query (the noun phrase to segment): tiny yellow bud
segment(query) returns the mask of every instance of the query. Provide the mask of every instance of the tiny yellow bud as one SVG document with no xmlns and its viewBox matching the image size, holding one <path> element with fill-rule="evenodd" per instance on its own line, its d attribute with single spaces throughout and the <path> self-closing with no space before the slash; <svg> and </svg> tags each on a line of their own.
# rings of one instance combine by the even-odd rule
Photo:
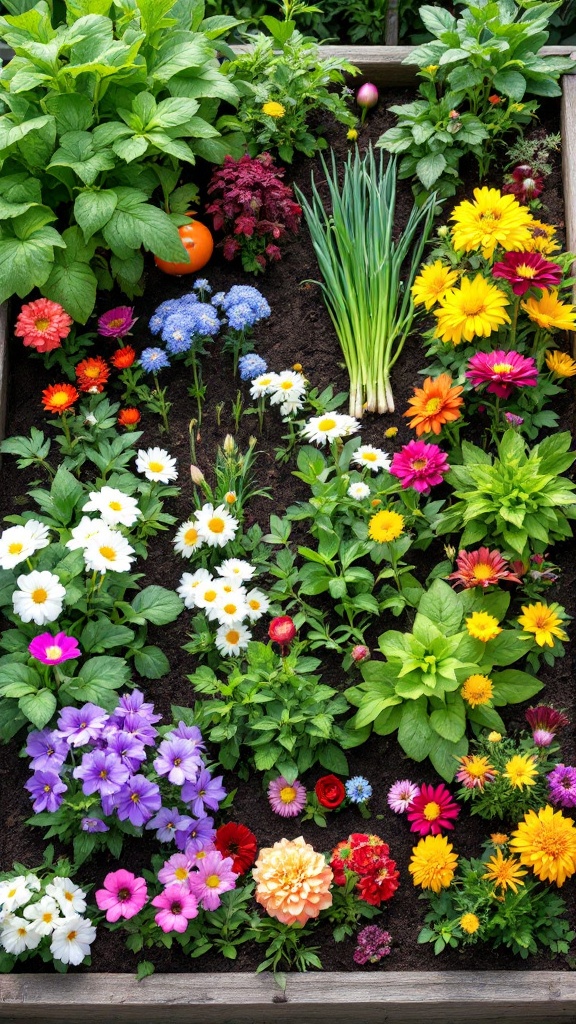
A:
<svg viewBox="0 0 576 1024">
<path fill-rule="evenodd" d="M 492 743 L 497 743 L 502 740 L 502 736 L 499 732 L 495 731 L 491 731 L 488 736 L 488 741 Z"/>
<path fill-rule="evenodd" d="M 358 137 L 358 133 L 357 129 L 353 128 L 351 128 L 347 133 L 347 139 L 350 141 L 355 141 Z"/>
<path fill-rule="evenodd" d="M 390 427 L 385 431 L 384 436 L 385 438 L 390 439 L 395 437 L 398 433 L 398 427 Z"/>
<path fill-rule="evenodd" d="M 224 440 L 223 445 L 223 449 L 226 454 L 230 455 L 234 453 L 236 446 L 235 441 L 232 435 L 227 434 Z"/>
<path fill-rule="evenodd" d="M 449 227 L 445 225 L 441 225 L 437 230 L 437 234 L 439 238 L 444 238 L 448 235 L 449 231 Z"/>
<path fill-rule="evenodd" d="M 292 369 L 296 372 L 301 373 L 303 370 L 302 364 L 298 363 L 295 363 L 292 367 Z"/>
</svg>

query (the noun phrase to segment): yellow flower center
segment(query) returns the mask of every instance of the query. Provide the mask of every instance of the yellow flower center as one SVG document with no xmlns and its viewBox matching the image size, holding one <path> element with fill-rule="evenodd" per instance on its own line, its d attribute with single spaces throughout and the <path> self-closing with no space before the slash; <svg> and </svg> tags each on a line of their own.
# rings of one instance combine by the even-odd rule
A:
<svg viewBox="0 0 576 1024">
<path fill-rule="evenodd" d="M 542 852 L 552 858 L 558 858 L 563 856 L 572 849 L 572 843 L 568 834 L 560 832 L 554 824 L 550 825 L 542 824 L 539 835 L 539 846 Z"/>
<path fill-rule="evenodd" d="M 211 590 L 206 591 L 204 595 L 204 600 L 208 602 L 211 602 L 215 600 L 217 596 L 217 592 L 215 590 L 211 589 Z"/>
<path fill-rule="evenodd" d="M 377 458 L 376 454 L 372 452 L 366 452 L 362 454 L 362 459 L 366 462 L 376 462 Z"/>
<path fill-rule="evenodd" d="M 431 801 L 425 805 L 423 812 L 424 816 L 427 821 L 436 821 L 441 814 L 441 808 L 439 804 L 435 801 Z"/>
<path fill-rule="evenodd" d="M 58 391 L 54 392 L 50 398 L 50 404 L 54 406 L 63 406 L 68 404 L 69 398 L 67 391 Z"/>
<path fill-rule="evenodd" d="M 119 501 L 115 500 L 113 500 L 109 502 L 109 508 L 114 511 L 121 511 L 122 509 L 122 505 Z"/>
<path fill-rule="evenodd" d="M 280 385 L 281 389 L 288 391 L 289 390 L 294 386 L 294 382 L 290 380 L 285 380 Z"/>
<path fill-rule="evenodd" d="M 158 473 L 162 472 L 165 468 L 163 464 L 157 461 L 150 461 L 148 464 L 149 471 L 154 473 Z"/>
<path fill-rule="evenodd" d="M 84 376 L 89 378 L 96 379 L 100 374 L 101 370 L 98 365 L 91 365 L 86 368 L 83 373 Z"/>
<path fill-rule="evenodd" d="M 484 301 L 481 299 L 471 296 L 468 301 L 464 301 L 462 306 L 464 314 L 468 317 L 477 316 L 486 313 L 486 309 Z"/>
<path fill-rule="evenodd" d="M 319 431 L 327 431 L 331 430 L 335 428 L 337 424 L 335 419 L 328 417 L 324 417 L 319 421 L 318 426 Z"/>
<path fill-rule="evenodd" d="M 77 935 L 77 931 L 76 930 L 72 930 L 67 934 L 67 938 L 69 942 L 74 941 Z"/>
<path fill-rule="evenodd" d="M 424 469 L 426 466 L 428 461 L 425 457 L 424 459 L 416 459 L 411 462 L 412 469 L 419 470 Z"/>
<path fill-rule="evenodd" d="M 207 524 L 209 530 L 215 534 L 219 534 L 223 532 L 225 528 L 225 521 L 220 517 L 212 517 Z"/>
<path fill-rule="evenodd" d="M 508 363 L 497 363 L 492 366 L 493 372 L 498 373 L 507 373 L 512 372 L 513 368 L 512 364 Z"/>
<path fill-rule="evenodd" d="M 107 545 L 104 545 L 99 548 L 99 551 L 102 557 L 110 561 L 114 561 L 116 559 L 117 555 L 116 551 L 112 547 Z"/>
<path fill-rule="evenodd" d="M 224 612 L 229 615 L 233 615 L 237 610 L 238 606 L 233 603 L 227 603 L 223 608 Z"/>
<path fill-rule="evenodd" d="M 197 542 L 198 538 L 198 531 L 193 527 L 188 529 L 185 533 L 183 538 L 185 545 L 189 546 L 193 546 Z"/>
<path fill-rule="evenodd" d="M 108 326 L 114 329 L 122 326 L 124 322 L 122 318 L 117 318 L 110 321 L 109 320 Z"/>
<path fill-rule="evenodd" d="M 50 785 L 46 784 L 43 788 L 43 790 L 46 794 L 47 793 L 51 792 L 51 788 Z"/>
<path fill-rule="evenodd" d="M 177 867 L 174 872 L 174 876 L 180 881 L 184 880 L 188 877 L 189 873 L 187 869 L 183 867 Z"/>
<path fill-rule="evenodd" d="M 261 604 L 260 600 L 254 599 L 250 599 L 248 602 L 249 607 L 253 610 L 257 610 L 260 608 Z"/>
<path fill-rule="evenodd" d="M 51 922 L 53 918 L 53 914 L 50 912 L 45 912 L 42 917 L 43 921 L 48 924 L 51 923 Z"/>
<path fill-rule="evenodd" d="M 45 656 L 51 660 L 55 660 L 61 657 L 62 653 L 62 648 L 57 645 L 52 645 L 45 648 Z"/>
<path fill-rule="evenodd" d="M 480 580 L 484 580 L 489 578 L 493 575 L 493 570 L 491 566 L 485 563 L 480 563 L 473 567 L 473 575 L 476 579 Z"/>
<path fill-rule="evenodd" d="M 289 804 L 293 802 L 297 794 L 295 789 L 291 786 L 286 786 L 281 789 L 279 794 L 281 801 L 285 804 Z"/>
<path fill-rule="evenodd" d="M 240 639 L 240 635 L 238 631 L 231 629 L 226 634 L 226 641 L 231 645 L 236 645 Z"/>
<path fill-rule="evenodd" d="M 536 275 L 536 270 L 528 265 L 521 264 L 516 267 L 516 272 L 518 276 L 523 277 L 527 279 L 533 279 Z"/>
<path fill-rule="evenodd" d="M 8 547 L 9 554 L 14 555 L 20 554 L 23 548 L 23 544 L 18 542 L 12 542 Z"/>
<path fill-rule="evenodd" d="M 34 322 L 36 330 L 41 331 L 45 331 L 50 325 L 50 320 L 47 318 L 39 318 Z"/>
<path fill-rule="evenodd" d="M 31 594 L 32 601 L 36 604 L 41 604 L 45 603 L 48 597 L 47 591 L 43 588 L 40 587 L 35 589 Z"/>
<path fill-rule="evenodd" d="M 10 890 L 9 889 L 8 895 L 7 893 L 8 898 L 13 898 L 15 895 L 18 889 L 14 888 Z"/>
<path fill-rule="evenodd" d="M 206 879 L 206 885 L 211 888 L 216 888 L 219 886 L 220 882 L 219 876 L 215 874 L 211 874 Z"/>
<path fill-rule="evenodd" d="M 436 413 L 440 407 L 442 403 L 440 397 L 435 397 L 428 400 L 425 407 L 425 412 L 429 414 Z"/>
</svg>

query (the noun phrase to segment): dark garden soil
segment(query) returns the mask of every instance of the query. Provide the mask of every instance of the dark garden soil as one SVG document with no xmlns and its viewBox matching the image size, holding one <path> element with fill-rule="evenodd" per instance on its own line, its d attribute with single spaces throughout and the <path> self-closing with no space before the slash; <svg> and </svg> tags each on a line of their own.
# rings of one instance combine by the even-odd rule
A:
<svg viewBox="0 0 576 1024">
<path fill-rule="evenodd" d="M 431 767 L 410 762 L 393 739 L 375 737 L 349 754 L 350 772 L 367 776 L 373 785 L 372 820 L 365 823 L 353 809 L 330 814 L 327 829 L 279 818 L 270 809 L 259 777 L 240 784 L 231 776 L 225 779 L 229 789 L 239 786 L 229 820 L 245 822 L 256 834 L 261 847 L 301 834 L 318 849 L 328 850 L 352 831 L 375 831 L 387 841 L 401 871 L 402 886 L 377 920 L 393 934 L 393 952 L 377 966 L 376 970 L 533 969 L 546 970 L 571 969 L 565 958 L 533 957 L 528 961 L 483 947 L 435 958 L 431 945 L 419 946 L 416 941 L 426 908 L 406 871 L 415 837 L 404 819 L 392 813 L 385 802 L 388 789 L 397 778 L 410 777 L 417 781 L 439 782 Z M 306 282 L 319 276 L 308 232 L 303 225 L 300 235 L 285 242 L 283 259 L 255 282 L 269 300 L 273 316 L 256 328 L 257 349 L 277 372 L 300 362 L 313 386 L 347 390 L 347 377 L 336 338 L 318 286 Z M 26 759 L 19 759 L 19 743 L 0 748 L 0 868 L 7 870 L 15 859 L 32 866 L 41 863 L 43 848 L 40 831 L 23 824 L 30 814 L 29 796 L 22 787 L 28 775 Z M 169 389 L 171 432 L 168 438 L 160 436 L 154 416 L 143 415 L 144 435 L 135 447 L 160 444 L 179 460 L 181 495 L 167 502 L 167 509 L 183 522 L 193 508 L 189 476 L 189 420 L 195 415 L 182 365 L 177 365 L 162 376 Z M 197 463 L 209 478 L 217 444 L 234 428 L 231 407 L 239 389 L 249 407 L 249 386 L 233 378 L 229 357 L 221 358 L 218 342 L 204 363 L 208 385 L 201 436 L 197 443 Z M 271 490 L 272 500 L 258 499 L 248 508 L 248 525 L 257 520 L 266 532 L 270 513 L 281 514 L 290 503 L 306 497 L 306 487 L 274 459 L 281 419 L 269 411 L 258 446 L 257 479 Z M 42 425 L 41 390 L 56 379 L 13 338 L 10 347 L 11 369 L 7 434 L 28 434 L 31 424 Z M 410 339 L 392 377 L 397 413 L 384 417 L 368 416 L 362 427 L 362 440 L 395 451 L 413 437 L 402 415 L 425 360 L 417 334 Z M 172 664 L 169 676 L 157 682 L 138 681 L 160 711 L 168 716 L 171 703 L 190 705 L 195 697 L 185 676 L 196 668 L 195 659 L 180 648 L 186 642 L 190 615 L 187 611 L 172 626 L 152 629 L 151 642 L 161 645 Z M 254 970 L 262 956 L 262 948 L 246 943 L 234 963 L 211 954 L 190 962 L 179 949 L 144 952 L 163 972 Z M 162 274 L 148 261 L 145 293 L 135 304 L 139 319 L 133 334 L 138 350 L 152 343 L 146 322 L 160 301 L 187 292 L 194 278 L 170 278 Z M 145 581 L 175 588 L 186 565 L 172 550 L 171 531 L 150 542 Z M 136 871 L 146 867 L 157 845 L 148 838 L 129 841 L 117 865 L 110 856 L 84 866 L 79 879 L 99 885 L 107 871 L 122 865 Z M 102 928 L 93 947 L 92 971 L 135 971 L 138 958 L 125 950 L 121 933 L 111 934 Z M 551 670 L 544 668 L 540 676 L 546 684 L 545 696 L 576 719 L 573 657 L 570 653 Z M 26 492 L 35 474 L 17 471 L 14 458 L 5 456 L 1 476 L 0 514 L 31 507 Z M 573 543 L 555 546 L 553 557 L 564 569 L 551 597 L 575 615 L 576 557 Z M 318 926 L 309 943 L 320 946 L 325 970 L 354 970 L 352 939 L 336 945 L 327 924 Z M 463 811 L 453 832 L 454 848 L 465 856 L 480 855 L 480 844 L 495 827 Z M 408 101 L 414 92 L 387 93 L 360 133 L 361 148 L 395 122 L 387 104 Z M 225 263 L 218 253 L 204 271 L 215 291 L 251 281 L 236 264 Z M 558 156 L 556 169 L 548 182 L 541 217 L 562 227 L 563 207 Z M 350 683 L 337 657 L 323 656 L 325 681 L 341 689 Z M 301 158 L 287 171 L 287 179 L 307 191 L 312 163 Z M 423 554 L 417 552 L 421 580 L 444 555 L 440 541 Z M 563 429 L 573 429 L 575 409 L 569 398 L 574 389 L 567 388 L 557 405 Z M 400 182 L 396 230 L 404 225 L 411 205 L 410 187 Z M 339 158 L 344 158 L 348 147 L 343 127 L 328 126 L 327 135 Z M 564 763 L 575 764 L 576 750 L 574 731 L 565 730 L 563 752 Z M 542 115 L 542 129 L 557 131 L 558 105 L 550 105 Z M 236 438 L 243 449 L 256 423 L 255 417 L 244 417 Z M 378 634 L 399 621 L 384 614 L 368 639 L 374 648 Z M 522 724 L 524 707 L 514 707 L 503 714 L 511 729 Z M 573 880 L 562 891 L 574 913 L 576 901 Z M 315 768 L 303 781 L 311 788 L 323 771 Z M 398 437 L 386 442 L 383 432 L 390 426 L 398 426 Z M 216 422 L 216 403 L 224 403 L 220 427 Z M 105 295 L 101 311 L 115 304 Z M 264 639 L 266 626 L 261 624 L 255 636 Z M 499 169 L 495 168 L 494 185 L 502 184 Z M 105 338 L 97 349 L 106 355 Z M 469 180 L 475 181 L 472 165 Z"/>
</svg>

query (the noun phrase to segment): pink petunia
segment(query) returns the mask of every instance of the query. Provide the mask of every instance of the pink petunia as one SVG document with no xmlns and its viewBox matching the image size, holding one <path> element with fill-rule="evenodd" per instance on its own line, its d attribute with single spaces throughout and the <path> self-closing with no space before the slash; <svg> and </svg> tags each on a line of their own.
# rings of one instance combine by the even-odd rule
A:
<svg viewBox="0 0 576 1024">
<path fill-rule="evenodd" d="M 427 495 L 430 491 L 431 487 L 442 483 L 444 476 L 450 468 L 446 455 L 439 446 L 421 441 L 414 440 L 405 445 L 399 453 L 394 454 L 389 473 L 399 478 L 403 489 L 412 488 L 418 492 Z"/>
<path fill-rule="evenodd" d="M 221 902 L 220 895 L 225 892 L 234 889 L 238 875 L 232 869 L 233 861 L 231 857 L 223 858 L 219 851 L 215 850 L 207 854 L 203 861 L 199 863 L 198 868 L 189 879 L 190 889 L 205 910 L 211 911 L 217 909 Z"/>
<path fill-rule="evenodd" d="M 106 875 L 102 889 L 96 891 L 95 896 L 98 908 L 106 911 L 106 919 L 110 922 L 116 922 L 121 918 L 130 919 L 140 911 L 146 902 L 148 897 L 146 881 L 141 877 L 137 877 L 132 873 L 122 868 Z"/>
<path fill-rule="evenodd" d="M 198 916 L 198 901 L 195 895 L 189 891 L 187 885 L 174 884 L 169 886 L 151 901 L 153 906 L 158 907 L 159 911 L 155 916 L 155 920 L 159 927 L 166 933 L 174 931 L 184 933 L 188 926 L 188 921 Z"/>
</svg>

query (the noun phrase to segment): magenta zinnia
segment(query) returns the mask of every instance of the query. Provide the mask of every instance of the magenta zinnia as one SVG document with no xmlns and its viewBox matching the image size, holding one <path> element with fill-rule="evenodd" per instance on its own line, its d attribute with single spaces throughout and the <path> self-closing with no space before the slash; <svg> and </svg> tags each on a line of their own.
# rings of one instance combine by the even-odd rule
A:
<svg viewBox="0 0 576 1024">
<path fill-rule="evenodd" d="M 501 398 L 508 398 L 514 387 L 537 386 L 538 373 L 535 361 L 530 357 L 525 357 L 515 351 L 498 350 L 490 353 L 477 352 L 470 360 L 465 376 L 470 380 L 473 386 L 477 388 L 484 384 L 488 384 L 487 392 L 492 393 Z"/>
<path fill-rule="evenodd" d="M 127 335 L 138 319 L 133 316 L 133 307 L 120 306 L 112 309 L 103 314 L 98 320 L 98 333 L 103 337 L 122 338 Z"/>
<path fill-rule="evenodd" d="M 97 905 L 100 910 L 106 910 L 106 919 L 110 922 L 117 922 L 121 917 L 127 920 L 136 915 L 142 908 L 147 900 L 147 886 L 144 877 L 137 877 L 131 872 L 124 869 L 120 869 L 106 875 L 102 889 L 96 891 L 95 896 Z"/>
<path fill-rule="evenodd" d="M 68 660 L 80 657 L 81 653 L 76 638 L 67 636 L 64 632 L 60 632 L 53 636 L 49 633 L 43 633 L 32 640 L 28 648 L 31 655 L 46 665 L 55 665 Z"/>
<path fill-rule="evenodd" d="M 548 288 L 559 284 L 562 278 L 562 269 L 558 264 L 545 260 L 539 252 L 507 252 L 501 261 L 493 265 L 492 272 L 493 276 L 507 280 L 510 284 L 515 295 L 522 296 L 532 287 L 541 289 Z"/>
<path fill-rule="evenodd" d="M 460 812 L 460 807 L 453 799 L 448 789 L 442 784 L 436 787 L 424 783 L 421 787 L 420 792 L 413 800 L 407 812 L 407 818 L 411 823 L 411 831 L 416 832 L 420 835 L 439 835 L 443 829 L 450 829 L 454 827 L 453 822 L 458 816 Z"/>
<path fill-rule="evenodd" d="M 491 585 L 497 585 L 501 581 L 521 583 L 519 577 L 509 571 L 508 563 L 497 550 L 491 551 L 487 547 L 482 547 L 469 553 L 462 549 L 458 555 L 456 562 L 459 570 L 446 577 L 450 580 L 454 580 L 467 589 L 478 586 L 485 588 Z"/>
<path fill-rule="evenodd" d="M 410 487 L 421 493 L 428 494 L 432 486 L 442 483 L 444 476 L 450 468 L 446 455 L 436 444 L 429 444 L 422 441 L 411 441 L 393 456 L 390 473 L 400 479 L 403 490 Z"/>
</svg>

